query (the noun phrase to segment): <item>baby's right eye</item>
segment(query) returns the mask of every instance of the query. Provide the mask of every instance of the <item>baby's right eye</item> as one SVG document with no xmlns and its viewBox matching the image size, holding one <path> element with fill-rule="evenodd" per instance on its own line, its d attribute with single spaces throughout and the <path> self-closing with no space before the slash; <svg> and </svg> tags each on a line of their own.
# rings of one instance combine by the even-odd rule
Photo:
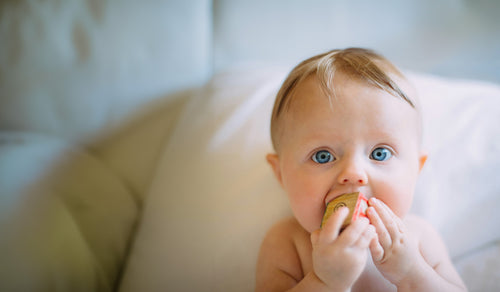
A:
<svg viewBox="0 0 500 292">
<path fill-rule="evenodd" d="M 315 152 L 312 157 L 312 160 L 317 163 L 322 164 L 324 164 L 330 162 L 334 160 L 334 156 L 328 151 L 324 150 L 320 150 L 320 151 Z"/>
</svg>

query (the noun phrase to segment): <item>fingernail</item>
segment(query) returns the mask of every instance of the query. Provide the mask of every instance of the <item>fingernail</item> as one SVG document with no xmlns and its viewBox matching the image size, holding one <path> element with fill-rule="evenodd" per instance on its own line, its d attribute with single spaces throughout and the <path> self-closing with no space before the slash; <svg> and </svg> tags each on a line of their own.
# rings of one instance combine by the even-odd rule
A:
<svg viewBox="0 0 500 292">
<path fill-rule="evenodd" d="M 338 211 L 345 213 L 350 211 L 349 210 L 348 207 L 341 207 Z"/>
<path fill-rule="evenodd" d="M 340 211 L 348 208 L 345 206 L 335 206 L 338 208 L 334 210 L 336 211 Z"/>
</svg>

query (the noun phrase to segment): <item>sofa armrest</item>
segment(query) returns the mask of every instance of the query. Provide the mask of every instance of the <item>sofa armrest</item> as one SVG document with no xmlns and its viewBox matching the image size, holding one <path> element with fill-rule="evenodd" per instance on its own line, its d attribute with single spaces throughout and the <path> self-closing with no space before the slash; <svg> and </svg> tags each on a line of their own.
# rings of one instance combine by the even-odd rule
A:
<svg viewBox="0 0 500 292">
<path fill-rule="evenodd" d="M 130 191 L 116 175 L 104 164 L 86 151 L 59 139 L 35 134 L 19 133 L 1 133 L 0 138 L 0 259 L 0 291 L 112 291 L 118 281 L 138 215 L 138 206 Z"/>
</svg>

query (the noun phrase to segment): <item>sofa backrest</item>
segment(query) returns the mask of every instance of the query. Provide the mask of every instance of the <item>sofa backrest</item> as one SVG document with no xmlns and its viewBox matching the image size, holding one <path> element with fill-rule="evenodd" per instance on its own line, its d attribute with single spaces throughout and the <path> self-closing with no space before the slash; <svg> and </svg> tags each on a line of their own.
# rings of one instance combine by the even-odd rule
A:
<svg viewBox="0 0 500 292">
<path fill-rule="evenodd" d="M 214 73 L 236 64 L 260 62 L 286 64 L 295 64 L 306 57 L 330 49 L 351 46 L 362 46 L 374 48 L 405 69 L 451 76 L 500 81 L 500 64 L 496 61 L 500 45 L 500 24 L 497 19 L 500 1 L 441 1 L 437 4 L 431 0 L 405 2 L 360 0 L 356 1 L 220 0 L 120 1 L 122 2 L 85 0 L 67 1 L 40 1 L 21 0 L 0 2 L 0 38 L 2 45 L 0 52 L 0 130 L 17 130 L 43 132 L 79 140 L 117 125 L 141 108 L 170 93 L 204 83 Z"/>
<path fill-rule="evenodd" d="M 207 0 L 173 1 L 97 1 L 86 0 L 70 1 L 21 1 L 0 1 L 0 101 L 0 130 L 19 131 L 32 131 L 52 134 L 73 140 L 82 140 L 119 124 L 122 120 L 149 103 L 170 93 L 203 83 L 210 74 L 211 38 L 211 2 Z"/>
<path fill-rule="evenodd" d="M 500 1 L 441 1 L 425 0 L 417 1 L 325 0 L 298 1 L 280 0 L 269 1 L 263 0 L 247 1 L 243 0 L 214 0 L 214 67 L 218 70 L 237 63 L 252 62 L 296 63 L 305 58 L 330 49 L 357 46 L 373 48 L 381 53 L 405 69 L 454 77 L 480 79 L 500 82 L 500 64 L 497 60 L 500 49 L 500 23 L 497 16 L 500 9 Z"/>
</svg>

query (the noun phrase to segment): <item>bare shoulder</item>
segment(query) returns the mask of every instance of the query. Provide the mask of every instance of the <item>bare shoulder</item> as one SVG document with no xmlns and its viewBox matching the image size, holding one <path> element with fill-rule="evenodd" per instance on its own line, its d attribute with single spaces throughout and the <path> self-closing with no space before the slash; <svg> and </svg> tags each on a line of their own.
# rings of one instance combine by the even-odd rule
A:
<svg viewBox="0 0 500 292">
<path fill-rule="evenodd" d="M 277 222 L 267 233 L 261 245 L 257 264 L 256 285 L 256 291 L 276 291 L 289 289 L 298 283 L 303 278 L 302 263 L 300 255 L 301 245 L 304 240 L 309 240 L 309 235 L 294 218 L 290 217 Z"/>
<path fill-rule="evenodd" d="M 422 239 L 427 239 L 427 235 L 432 237 L 428 239 L 437 239 L 433 237 L 436 237 L 440 238 L 440 236 L 437 232 L 435 228 L 426 220 L 416 215 L 410 214 L 408 215 L 407 215 L 404 221 L 406 225 L 410 230 L 410 231 L 418 237 Z"/>
</svg>

